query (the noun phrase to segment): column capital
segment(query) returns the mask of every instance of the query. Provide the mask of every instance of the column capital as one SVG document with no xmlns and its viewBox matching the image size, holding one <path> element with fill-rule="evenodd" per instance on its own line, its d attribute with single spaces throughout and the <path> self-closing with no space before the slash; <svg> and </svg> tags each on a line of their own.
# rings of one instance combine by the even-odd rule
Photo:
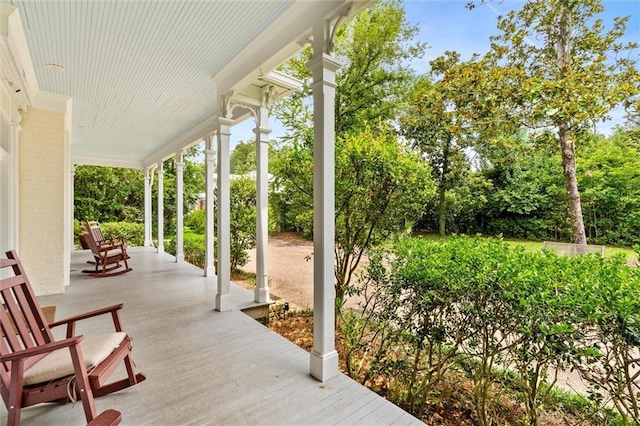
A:
<svg viewBox="0 0 640 426">
<path fill-rule="evenodd" d="M 254 134 L 258 135 L 256 136 L 265 135 L 269 135 L 272 131 L 272 129 L 267 127 L 260 127 L 258 126 L 253 129 Z M 266 140 L 262 140 L 261 138 L 260 142 L 264 142 L 268 143 L 270 141 Z"/>
<path fill-rule="evenodd" d="M 314 55 L 312 59 L 308 61 L 306 65 L 309 70 L 313 72 L 323 69 L 326 69 L 333 72 L 337 71 L 343 64 L 336 58 L 328 54 L 323 53 L 318 55 Z"/>
<path fill-rule="evenodd" d="M 20 129 L 20 124 L 23 118 L 19 108 L 17 105 L 16 107 L 12 108 L 10 112 L 10 116 L 9 118 L 10 122 L 10 126 L 17 127 Z"/>
<path fill-rule="evenodd" d="M 219 128 L 225 127 L 228 131 L 228 128 L 230 128 L 234 122 L 234 120 L 230 118 L 224 117 L 220 117 L 218 118 Z"/>
<path fill-rule="evenodd" d="M 204 150 L 205 156 L 205 161 L 210 162 L 215 162 L 216 156 L 216 151 L 212 149 L 206 149 Z"/>
</svg>

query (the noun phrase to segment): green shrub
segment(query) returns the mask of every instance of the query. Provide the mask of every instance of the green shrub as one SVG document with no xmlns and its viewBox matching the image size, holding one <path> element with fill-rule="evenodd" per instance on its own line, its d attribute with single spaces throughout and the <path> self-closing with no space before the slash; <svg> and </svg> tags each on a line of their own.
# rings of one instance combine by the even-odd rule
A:
<svg viewBox="0 0 640 426">
<path fill-rule="evenodd" d="M 206 231 L 206 210 L 195 210 L 184 217 L 184 226 L 190 230 L 195 233 L 204 235 Z"/>
<path fill-rule="evenodd" d="M 205 235 L 200 234 L 185 230 L 184 235 L 183 248 L 183 252 L 186 263 L 187 262 L 204 269 L 205 265 L 205 248 L 206 246 Z M 176 243 L 175 239 L 165 241 L 165 252 L 175 255 L 176 253 Z"/>
<path fill-rule="evenodd" d="M 454 237 L 446 242 L 417 239 L 401 240 L 383 254 L 372 253 L 359 290 L 365 299 L 360 323 L 345 315 L 344 326 L 348 373 L 362 382 L 375 382 L 375 374 L 385 374 L 394 398 L 407 405 L 412 412 L 420 417 L 428 401 L 438 401 L 437 384 L 453 364 L 453 353 L 457 364 L 464 367 L 472 381 L 472 397 L 477 424 L 488 425 L 495 420 L 493 410 L 500 375 L 495 372 L 506 367 L 515 373 L 511 379 L 525 406 L 527 424 L 537 425 L 541 402 L 552 393 L 554 382 L 544 382 L 552 371 L 574 369 L 580 372 L 591 388 L 590 396 L 605 411 L 608 397 L 626 425 L 639 420 L 638 398 L 640 387 L 634 377 L 640 345 L 640 270 L 626 266 L 623 257 L 606 259 L 594 254 L 572 257 L 562 257 L 550 252 L 526 253 L 522 247 L 512 249 L 500 239 Z"/>
<path fill-rule="evenodd" d="M 144 224 L 128 222 L 107 222 L 99 224 L 106 239 L 112 238 L 124 239 L 127 245 L 132 246 L 140 246 L 144 245 Z"/>
</svg>

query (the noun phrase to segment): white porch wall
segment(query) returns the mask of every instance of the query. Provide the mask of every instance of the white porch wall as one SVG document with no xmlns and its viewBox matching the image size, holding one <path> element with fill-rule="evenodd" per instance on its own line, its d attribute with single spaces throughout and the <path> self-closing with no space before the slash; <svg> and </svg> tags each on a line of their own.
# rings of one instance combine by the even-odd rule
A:
<svg viewBox="0 0 640 426">
<path fill-rule="evenodd" d="M 65 114 L 41 109 L 32 108 L 22 113 L 21 130 L 19 137 L 19 235 L 20 257 L 27 271 L 35 292 L 39 295 L 60 293 L 64 292 L 64 284 L 68 277 L 68 261 L 67 224 L 68 200 L 65 196 L 68 192 L 68 142 L 65 136 Z"/>
</svg>

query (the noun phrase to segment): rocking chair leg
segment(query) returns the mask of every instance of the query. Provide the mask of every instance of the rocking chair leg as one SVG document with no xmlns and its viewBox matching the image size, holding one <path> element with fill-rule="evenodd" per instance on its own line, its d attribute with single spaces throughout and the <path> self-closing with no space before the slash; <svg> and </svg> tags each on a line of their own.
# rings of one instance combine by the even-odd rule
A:
<svg viewBox="0 0 640 426">
<path fill-rule="evenodd" d="M 124 360 L 130 384 L 133 385 L 137 383 L 136 376 L 134 369 L 133 363 L 129 355 L 127 355 Z"/>
</svg>

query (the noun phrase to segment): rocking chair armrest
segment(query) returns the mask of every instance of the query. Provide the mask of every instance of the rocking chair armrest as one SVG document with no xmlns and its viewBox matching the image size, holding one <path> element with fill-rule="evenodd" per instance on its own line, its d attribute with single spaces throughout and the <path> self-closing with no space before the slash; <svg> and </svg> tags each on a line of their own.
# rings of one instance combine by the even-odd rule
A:
<svg viewBox="0 0 640 426">
<path fill-rule="evenodd" d="M 118 248 L 123 248 L 123 243 L 119 242 L 117 242 L 109 241 L 109 243 L 106 242 L 102 244 L 97 247 L 100 252 L 103 252 Z"/>
<path fill-rule="evenodd" d="M 76 345 L 80 343 L 85 338 L 82 336 L 76 336 L 74 337 L 68 338 L 61 340 L 48 343 L 39 346 L 18 351 L 12 353 L 1 357 L 0 358 L 1 362 L 9 362 L 26 358 L 46 353 L 52 352 L 56 350 Z"/>
<path fill-rule="evenodd" d="M 96 310 L 88 312 L 71 317 L 54 322 L 48 325 L 51 328 L 65 324 L 70 324 L 85 319 L 109 313 L 113 313 L 123 308 L 123 303 L 119 303 L 121 304 L 114 305 Z"/>
</svg>

